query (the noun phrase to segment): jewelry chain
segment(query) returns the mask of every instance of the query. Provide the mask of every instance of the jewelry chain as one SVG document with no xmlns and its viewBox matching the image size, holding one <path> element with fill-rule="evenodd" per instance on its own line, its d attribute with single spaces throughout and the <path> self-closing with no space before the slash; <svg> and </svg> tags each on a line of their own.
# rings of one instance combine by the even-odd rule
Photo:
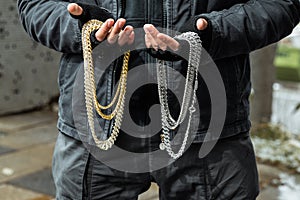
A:
<svg viewBox="0 0 300 200">
<path fill-rule="evenodd" d="M 97 147 L 103 150 L 107 150 L 111 148 L 118 136 L 122 121 L 123 117 L 125 97 L 127 81 L 128 67 L 130 52 L 126 52 L 124 56 L 122 70 L 120 79 L 115 96 L 110 104 L 106 106 L 102 106 L 97 99 L 95 81 L 94 70 L 94 66 L 92 56 L 92 48 L 90 38 L 91 33 L 95 30 L 97 30 L 102 26 L 103 22 L 96 20 L 91 20 L 84 24 L 82 31 L 82 42 L 84 61 L 84 80 L 85 100 L 87 112 L 88 122 L 95 143 Z M 93 111 L 94 107 L 97 112 L 103 119 L 110 120 L 115 119 L 112 132 L 110 136 L 107 140 L 100 140 L 97 136 L 95 130 L 94 117 L 94 113 Z M 111 108 L 116 102 L 116 105 L 113 111 L 108 115 L 104 114 L 101 109 L 105 110 Z"/>
<path fill-rule="evenodd" d="M 168 89 L 167 83 L 166 66 L 164 61 L 158 60 L 157 63 L 157 71 L 158 85 L 159 97 L 161 106 L 162 120 L 162 143 L 159 145 L 161 150 L 166 150 L 170 156 L 174 159 L 179 158 L 183 153 L 185 149 L 186 143 L 189 135 L 193 114 L 196 110 L 195 106 L 196 98 L 196 92 L 198 88 L 198 67 L 200 63 L 202 44 L 200 37 L 196 33 L 192 32 L 187 32 L 175 37 L 182 40 L 186 40 L 190 45 L 188 65 L 186 80 L 183 98 L 182 104 L 179 116 L 177 121 L 173 119 L 170 113 L 168 102 L 167 87 Z M 188 110 L 189 112 L 188 124 L 187 126 L 183 141 L 178 152 L 176 154 L 173 150 L 171 146 L 170 135 L 170 131 L 175 129 L 183 122 L 186 117 Z M 192 88 L 194 83 L 194 89 Z"/>
</svg>

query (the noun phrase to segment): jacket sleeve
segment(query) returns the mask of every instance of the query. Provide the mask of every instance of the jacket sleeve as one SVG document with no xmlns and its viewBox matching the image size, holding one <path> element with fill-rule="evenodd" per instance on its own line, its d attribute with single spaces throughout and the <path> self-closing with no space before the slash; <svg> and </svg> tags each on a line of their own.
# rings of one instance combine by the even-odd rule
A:
<svg viewBox="0 0 300 200">
<path fill-rule="evenodd" d="M 18 0 L 17 3 L 19 15 L 23 26 L 25 30 L 35 41 L 39 42 L 44 45 L 55 50 L 66 53 L 82 53 L 81 38 L 81 32 L 79 28 L 77 20 L 71 17 L 67 10 L 67 6 L 69 2 L 65 1 L 51 0 Z"/>
<path fill-rule="evenodd" d="M 202 14 L 197 17 L 205 17 L 210 22 L 211 30 L 211 41 L 208 49 L 207 49 L 212 58 L 217 59 L 234 56 L 240 54 L 247 54 L 256 49 L 258 49 L 275 42 L 290 34 L 293 29 L 299 22 L 300 7 L 299 0 L 250 0 L 243 4 L 237 4 L 225 10 L 212 12 L 207 14 Z"/>
</svg>

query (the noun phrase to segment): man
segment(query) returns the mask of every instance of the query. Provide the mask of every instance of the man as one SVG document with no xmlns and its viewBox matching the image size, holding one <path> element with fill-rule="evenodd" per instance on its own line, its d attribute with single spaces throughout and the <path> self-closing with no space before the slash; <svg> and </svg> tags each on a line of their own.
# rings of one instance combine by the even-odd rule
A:
<svg viewBox="0 0 300 200">
<path fill-rule="evenodd" d="M 25 29 L 32 38 L 44 45 L 63 53 L 60 65 L 59 84 L 61 94 L 59 104 L 60 108 L 58 126 L 60 133 L 57 140 L 53 161 L 53 174 L 57 191 L 56 199 L 137 199 L 138 195 L 148 189 L 151 181 L 157 182 L 160 188 L 160 199 L 170 199 L 255 199 L 259 192 L 257 172 L 254 153 L 249 136 L 250 123 L 248 118 L 249 112 L 250 77 L 249 52 L 275 42 L 288 35 L 298 23 L 300 7 L 298 0 L 198 0 L 177 1 L 163 0 L 142 1 L 104 0 L 67 1 L 59 0 L 18 0 L 19 14 Z M 122 47 L 143 43 L 154 51 L 137 50 L 132 52 L 130 66 L 136 66 L 155 61 L 154 56 L 164 60 L 166 48 L 176 52 L 183 44 L 169 35 L 160 32 L 158 27 L 181 32 L 192 31 L 198 33 L 206 50 L 213 59 L 218 68 L 223 80 L 226 92 L 226 117 L 224 126 L 217 144 L 205 158 L 198 158 L 198 152 L 206 134 L 212 114 L 208 91 L 204 84 L 200 84 L 197 94 L 201 111 L 200 123 L 193 143 L 181 157 L 166 167 L 155 171 L 135 174 L 116 170 L 97 160 L 82 143 L 79 132 L 75 127 L 72 110 L 72 96 L 76 75 L 83 64 L 81 38 L 81 27 L 90 19 L 98 19 L 104 22 L 101 28 L 91 35 L 94 47 L 105 40 L 111 45 L 118 45 Z M 142 126 L 149 124 L 148 113 L 149 105 L 157 103 L 157 92 L 151 87 L 137 91 L 131 101 L 132 118 Z M 134 150 L 149 150 L 151 145 L 158 146 L 157 138 L 159 133 L 151 140 L 135 140 L 123 132 L 117 139 L 117 145 Z M 110 102 L 113 76 L 107 72 L 105 79 L 108 83 L 102 84 L 98 92 L 105 96 L 103 104 Z M 184 70 L 183 62 L 179 59 L 171 62 L 175 69 Z M 144 28 L 144 37 L 136 37 L 136 28 Z M 178 107 L 173 99 L 171 108 L 177 112 Z M 145 67 L 145 73 L 153 73 L 151 67 Z M 145 97 L 149 92 L 153 98 Z"/>
</svg>

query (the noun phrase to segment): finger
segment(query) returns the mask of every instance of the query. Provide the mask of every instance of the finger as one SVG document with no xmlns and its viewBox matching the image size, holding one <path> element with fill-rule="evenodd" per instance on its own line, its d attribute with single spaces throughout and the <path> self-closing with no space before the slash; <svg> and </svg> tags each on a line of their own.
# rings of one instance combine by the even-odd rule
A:
<svg viewBox="0 0 300 200">
<path fill-rule="evenodd" d="M 151 48 L 151 42 L 149 37 L 149 33 L 146 33 L 145 36 L 145 44 L 147 48 Z"/>
<path fill-rule="evenodd" d="M 113 19 L 109 19 L 105 21 L 101 27 L 96 33 L 95 36 L 97 40 L 101 42 L 102 41 L 104 40 L 113 26 L 114 22 L 114 20 Z"/>
<path fill-rule="evenodd" d="M 176 51 L 179 49 L 180 45 L 180 43 L 173 38 L 165 34 L 161 33 L 160 32 L 157 36 L 158 39 L 163 42 L 166 46 L 170 48 L 171 50 Z"/>
<path fill-rule="evenodd" d="M 128 45 L 132 45 L 133 44 L 135 39 L 135 34 L 133 30 L 129 36 L 129 39 L 127 43 Z"/>
<path fill-rule="evenodd" d="M 146 46 L 147 48 L 151 48 L 151 47 L 157 51 L 159 46 L 157 42 L 152 36 L 150 33 L 146 33 L 145 36 L 145 40 Z"/>
<path fill-rule="evenodd" d="M 145 33 L 147 33 L 151 34 L 151 35 L 155 40 L 157 36 L 157 34 L 160 32 L 151 24 L 146 24 L 145 23 L 144 28 Z"/>
<path fill-rule="evenodd" d="M 124 44 L 128 43 L 129 39 L 129 37 L 131 34 L 133 30 L 133 27 L 131 26 L 126 26 L 124 30 L 119 34 L 118 43 L 121 46 L 126 45 Z"/>
<path fill-rule="evenodd" d="M 204 18 L 200 18 L 199 20 L 198 18 L 196 25 L 198 30 L 203 30 L 207 28 L 208 24 L 207 20 L 203 19 Z"/>
<path fill-rule="evenodd" d="M 75 3 L 71 3 L 69 4 L 68 5 L 67 10 L 68 10 L 70 14 L 77 16 L 81 15 L 83 13 L 83 9 L 78 5 Z"/>
<path fill-rule="evenodd" d="M 156 50 L 158 50 L 158 48 L 164 51 L 166 50 L 168 45 L 163 41 L 161 40 L 157 37 L 160 33 L 152 24 L 146 24 L 144 27 L 144 29 L 146 33 L 146 34 L 151 35 L 147 37 L 149 37 L 149 41 L 151 42 L 151 46 Z"/>
<path fill-rule="evenodd" d="M 145 37 L 145 41 L 147 48 L 151 48 L 151 47 L 155 49 L 155 50 L 159 50 L 157 49 L 161 46 L 159 45 L 160 43 L 163 48 L 164 48 L 161 42 L 157 38 L 157 34 L 159 34 L 159 31 L 151 24 L 145 24 L 144 26 L 144 30 L 146 34 Z"/>
<path fill-rule="evenodd" d="M 108 42 L 108 43 L 113 44 L 118 40 L 119 33 L 121 32 L 126 22 L 126 20 L 122 18 L 121 18 L 119 19 L 118 19 L 108 36 L 107 38 Z"/>
<path fill-rule="evenodd" d="M 158 37 L 161 33 L 160 32 L 157 36 L 156 41 L 158 45 L 158 48 L 164 51 L 167 50 L 168 45 L 162 40 Z"/>
</svg>

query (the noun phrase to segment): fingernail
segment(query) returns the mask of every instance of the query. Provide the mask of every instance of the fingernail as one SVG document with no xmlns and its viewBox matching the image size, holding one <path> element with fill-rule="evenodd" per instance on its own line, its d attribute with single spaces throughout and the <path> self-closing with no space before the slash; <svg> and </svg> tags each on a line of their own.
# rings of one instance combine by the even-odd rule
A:
<svg viewBox="0 0 300 200">
<path fill-rule="evenodd" d="M 107 27 L 112 27 L 114 23 L 114 22 L 110 20 L 110 22 L 109 20 L 107 25 L 109 26 Z"/>
<path fill-rule="evenodd" d="M 121 30 L 123 28 L 123 24 L 119 21 L 118 24 L 118 26 Z"/>
<path fill-rule="evenodd" d="M 125 33 L 126 35 L 130 35 L 132 31 L 132 30 L 125 29 Z"/>
</svg>

